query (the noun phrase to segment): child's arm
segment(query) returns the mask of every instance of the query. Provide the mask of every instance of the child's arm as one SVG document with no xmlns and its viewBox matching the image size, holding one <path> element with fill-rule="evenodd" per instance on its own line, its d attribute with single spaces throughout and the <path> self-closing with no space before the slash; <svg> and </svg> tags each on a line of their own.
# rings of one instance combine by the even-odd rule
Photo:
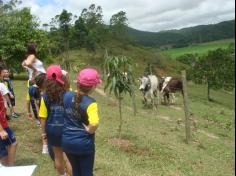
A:
<svg viewBox="0 0 236 176">
<path fill-rule="evenodd" d="M 92 105 L 91 103 L 87 109 L 87 110 L 89 125 L 85 125 L 84 123 L 84 126 L 87 132 L 91 134 L 94 134 L 98 127 L 99 122 L 99 118 L 98 113 L 97 103 L 92 103 Z"/>
<path fill-rule="evenodd" d="M 8 138 L 8 134 L 2 127 L 0 123 L 0 136 L 2 140 L 4 140 Z"/>
<path fill-rule="evenodd" d="M 39 109 L 38 113 L 39 111 L 39 116 L 41 124 L 41 132 L 43 143 L 43 144 L 47 144 L 46 132 L 45 129 L 47 117 L 48 115 L 47 108 L 44 101 L 43 97 L 42 96 L 41 101 Z"/>
<path fill-rule="evenodd" d="M 40 105 L 39 107 L 40 103 L 40 100 L 36 99 L 34 100 L 37 112 L 39 112 L 39 111 Z"/>
<path fill-rule="evenodd" d="M 5 93 L 4 97 L 9 105 L 9 106 L 11 113 L 11 115 L 14 111 L 13 107 L 10 100 L 8 95 L 6 94 Z"/>
<path fill-rule="evenodd" d="M 9 91 L 9 95 L 13 100 L 14 96 L 11 92 L 10 93 Z"/>
<path fill-rule="evenodd" d="M 34 62 L 36 58 L 34 55 L 30 55 L 26 58 L 28 59 L 26 59 L 22 62 L 22 66 L 25 67 L 27 67 L 33 70 L 33 75 L 37 75 L 37 70 L 33 65 Z"/>
<path fill-rule="evenodd" d="M 38 117 L 40 118 L 41 132 L 41 133 L 43 144 L 47 144 L 47 138 L 45 130 L 46 120 L 46 119 Z"/>
</svg>

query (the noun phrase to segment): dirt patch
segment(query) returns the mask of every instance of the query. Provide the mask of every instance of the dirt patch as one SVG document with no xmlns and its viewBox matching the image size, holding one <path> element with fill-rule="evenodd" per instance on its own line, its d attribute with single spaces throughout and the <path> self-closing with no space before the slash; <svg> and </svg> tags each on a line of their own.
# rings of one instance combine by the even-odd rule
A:
<svg viewBox="0 0 236 176">
<path fill-rule="evenodd" d="M 109 144 L 110 143 L 114 145 L 117 146 L 123 150 L 127 150 L 131 147 L 132 147 L 133 144 L 128 140 L 126 139 L 121 139 L 116 138 L 109 140 Z"/>
<path fill-rule="evenodd" d="M 180 107 L 174 106 L 173 105 L 169 106 L 169 107 L 178 111 L 182 111 L 183 109 Z"/>
<path fill-rule="evenodd" d="M 171 118 L 167 116 L 159 116 L 159 118 L 167 121 L 173 121 L 169 119 Z"/>
<path fill-rule="evenodd" d="M 199 132 L 206 135 L 207 136 L 211 138 L 218 139 L 219 137 L 214 135 L 214 134 L 207 132 L 203 130 L 199 130 L 196 132 Z"/>
<path fill-rule="evenodd" d="M 152 153 L 149 149 L 145 148 L 138 148 L 132 144 L 129 140 L 125 139 L 121 139 L 115 138 L 110 140 L 109 139 L 109 143 L 111 143 L 111 144 L 116 146 L 125 152 L 138 155 L 139 156 L 151 156 L 152 154 Z"/>
</svg>

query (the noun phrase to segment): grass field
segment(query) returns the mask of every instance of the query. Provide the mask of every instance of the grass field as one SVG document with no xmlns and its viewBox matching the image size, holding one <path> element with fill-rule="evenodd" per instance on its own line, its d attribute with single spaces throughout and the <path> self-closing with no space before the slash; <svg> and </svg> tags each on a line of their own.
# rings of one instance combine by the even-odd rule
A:
<svg viewBox="0 0 236 176">
<path fill-rule="evenodd" d="M 172 49 L 166 50 L 162 52 L 161 53 L 168 56 L 172 58 L 177 58 L 179 56 L 186 54 L 192 54 L 196 53 L 201 54 L 199 55 L 205 54 L 210 50 L 214 50 L 220 48 L 226 48 L 228 47 L 230 43 L 235 43 L 235 40 L 233 39 L 226 39 L 228 40 L 223 40 L 211 42 L 200 44 L 193 45 L 188 47 Z"/>
<path fill-rule="evenodd" d="M 192 117 L 197 121 L 197 130 L 194 130 L 192 134 L 193 138 L 189 145 L 185 144 L 185 131 L 184 124 L 180 119 L 184 120 L 184 115 L 181 95 L 177 96 L 177 104 L 169 106 L 159 105 L 156 113 L 150 108 L 142 108 L 140 92 L 136 91 L 136 100 L 138 109 L 138 113 L 136 117 L 133 116 L 132 108 L 130 98 L 125 97 L 124 101 L 123 112 L 124 123 L 123 130 L 123 140 L 121 143 L 117 142 L 117 130 L 119 122 L 118 107 L 114 102 L 110 102 L 108 98 L 96 93 L 94 95 L 99 105 L 100 112 L 100 126 L 96 135 L 96 147 L 95 176 L 231 176 L 235 174 L 234 159 L 234 95 L 220 91 L 214 91 L 212 94 L 216 102 L 208 102 L 206 98 L 205 87 L 192 84 L 189 84 L 190 110 L 193 115 Z M 26 81 L 14 81 L 17 104 L 16 111 L 22 114 L 20 118 L 11 120 L 10 125 L 13 129 L 17 137 L 18 145 L 16 165 L 22 165 L 37 164 L 38 166 L 33 176 L 57 176 L 49 157 L 41 154 L 40 130 L 34 122 L 27 119 L 25 107 Z"/>
</svg>

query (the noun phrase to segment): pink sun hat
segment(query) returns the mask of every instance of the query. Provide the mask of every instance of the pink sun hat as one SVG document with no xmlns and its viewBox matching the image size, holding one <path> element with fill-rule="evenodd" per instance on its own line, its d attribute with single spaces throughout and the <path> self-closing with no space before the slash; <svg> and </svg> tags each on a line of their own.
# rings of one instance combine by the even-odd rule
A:
<svg viewBox="0 0 236 176">
<path fill-rule="evenodd" d="M 51 65 L 47 68 L 46 75 L 47 75 L 47 79 L 51 80 L 55 80 L 61 84 L 64 84 L 64 82 L 61 78 L 63 74 L 61 69 L 60 66 L 56 65 Z"/>
<path fill-rule="evenodd" d="M 96 70 L 92 68 L 88 68 L 81 70 L 78 75 L 77 78 L 77 83 L 81 84 L 79 85 L 88 86 L 95 86 L 103 82 L 101 81 L 103 80 L 101 80 L 99 75 L 97 71 L 98 70 Z"/>
</svg>

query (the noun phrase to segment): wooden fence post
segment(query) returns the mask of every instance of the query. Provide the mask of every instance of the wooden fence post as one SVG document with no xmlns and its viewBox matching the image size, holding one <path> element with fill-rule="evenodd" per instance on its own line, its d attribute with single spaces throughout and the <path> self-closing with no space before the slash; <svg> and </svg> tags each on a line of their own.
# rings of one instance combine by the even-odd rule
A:
<svg viewBox="0 0 236 176">
<path fill-rule="evenodd" d="M 189 111 L 189 104 L 188 100 L 187 87 L 186 72 L 184 69 L 181 73 L 182 74 L 183 90 L 184 107 L 185 115 L 185 121 L 186 137 L 186 143 L 188 144 L 190 140 L 191 136 L 190 131 L 190 126 Z"/>
<path fill-rule="evenodd" d="M 234 113 L 232 121 L 232 125 L 233 131 L 232 129 L 234 139 L 235 137 L 235 113 Z M 233 101 L 234 107 L 235 110 L 235 87 L 233 90 L 234 103 Z M 235 147 L 233 147 L 233 150 L 235 154 Z M 232 146 L 235 146 L 235 139 L 234 141 L 234 145 Z"/>
</svg>

